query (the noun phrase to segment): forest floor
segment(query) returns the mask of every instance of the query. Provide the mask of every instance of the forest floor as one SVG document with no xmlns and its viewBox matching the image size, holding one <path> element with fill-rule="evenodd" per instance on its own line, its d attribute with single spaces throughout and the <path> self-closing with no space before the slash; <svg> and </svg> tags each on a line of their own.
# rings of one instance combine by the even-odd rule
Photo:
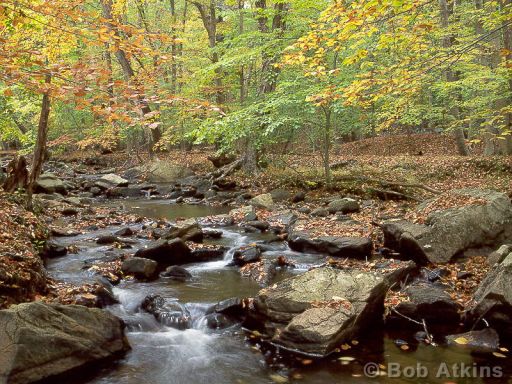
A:
<svg viewBox="0 0 512 384">
<path fill-rule="evenodd" d="M 307 200 L 293 208 L 306 208 L 310 210 L 325 206 L 330 199 L 337 197 L 355 197 L 363 202 L 360 212 L 350 215 L 359 225 L 350 225 L 338 220 L 336 216 L 316 217 L 304 212 L 298 214 L 306 228 L 317 236 L 360 236 L 371 237 L 375 245 L 375 255 L 379 258 L 383 240 L 380 228 L 375 224 L 392 217 L 406 217 L 417 222 L 423 219 L 415 210 L 418 202 L 435 198 L 436 206 L 467 204 L 460 201 L 453 201 L 449 191 L 460 188 L 478 188 L 499 190 L 512 196 L 512 157 L 487 157 L 479 156 L 461 157 L 449 152 L 451 139 L 439 140 L 425 135 L 414 140 L 415 146 L 396 145 L 392 139 L 381 138 L 346 144 L 335 148 L 332 153 L 333 181 L 328 188 L 324 182 L 321 158 L 319 154 L 297 151 L 293 154 L 265 156 L 267 164 L 257 175 L 239 172 L 229 177 L 253 195 L 283 188 L 292 194 L 301 191 L 307 191 Z M 44 221 L 51 222 L 59 218 L 60 211 L 49 209 L 37 217 L 21 208 L 3 194 L 0 200 L 0 209 L 7 224 L 0 231 L 0 252 L 4 268 L 0 272 L 7 276 L 16 275 L 15 265 L 11 259 L 22 258 L 32 265 L 28 268 L 40 273 L 40 265 L 34 262 L 38 244 L 43 239 Z M 55 160 L 73 163 L 73 167 L 84 167 L 88 173 L 104 172 L 108 168 L 114 173 L 120 173 L 149 159 L 138 159 L 125 152 L 118 152 L 102 155 L 95 152 L 73 152 L 62 156 L 56 156 Z M 473 257 L 471 263 L 455 263 L 448 265 L 453 288 L 452 295 L 461 305 L 467 305 L 469 299 L 488 269 L 484 257 Z M 69 303 L 79 298 L 86 300 L 94 294 L 94 286 L 75 287 L 50 280 L 26 293 L 27 298 L 34 298 L 49 289 L 50 294 L 46 299 Z M 175 150 L 157 155 L 162 159 L 190 168 L 200 175 L 215 170 L 208 158 L 214 152 L 210 148 L 188 151 Z M 104 227 L 116 222 L 132 222 L 138 218 L 117 212 L 105 212 L 94 206 L 98 219 L 94 223 L 82 219 L 80 212 L 68 229 L 81 232 L 92 223 Z M 397 198 L 381 193 L 389 188 L 411 199 Z M 456 277 L 459 272 L 471 272 L 471 278 L 458 282 Z M 13 287 L 1 286 L 0 293 L 24 285 L 8 280 Z M 270 216 L 269 212 L 258 211 L 258 217 L 263 220 Z M 113 272 L 106 265 L 104 274 L 108 275 Z M 417 155 L 418 148 L 423 148 L 422 155 Z"/>
</svg>

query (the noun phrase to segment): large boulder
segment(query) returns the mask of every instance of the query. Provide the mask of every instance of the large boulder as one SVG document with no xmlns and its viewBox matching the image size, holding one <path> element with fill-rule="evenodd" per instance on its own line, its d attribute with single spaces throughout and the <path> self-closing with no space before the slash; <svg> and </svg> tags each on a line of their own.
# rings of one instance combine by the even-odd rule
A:
<svg viewBox="0 0 512 384">
<path fill-rule="evenodd" d="M 436 201 L 425 203 L 418 208 L 420 212 L 430 212 L 427 216 L 425 224 L 412 223 L 404 220 L 385 222 L 382 226 L 384 234 L 385 246 L 395 250 L 419 263 L 445 263 L 449 261 L 456 255 L 468 249 L 495 245 L 512 238 L 512 203 L 506 194 L 493 191 L 465 189 L 451 192 L 451 196 L 459 196 L 461 200 L 473 199 L 474 203 L 452 208 L 435 210 Z M 438 202 L 442 206 L 442 199 Z"/>
<path fill-rule="evenodd" d="M 155 160 L 143 167 L 142 172 L 147 174 L 147 181 L 157 183 L 172 183 L 176 181 L 181 178 L 191 176 L 195 173 L 185 166 L 169 162 L 170 161 Z"/>
<path fill-rule="evenodd" d="M 8 309 L 0 311 L 0 383 L 14 384 L 31 383 L 43 380 L 51 380 L 51 382 L 59 382 L 58 377 L 87 365 L 88 369 L 95 363 L 120 356 L 130 348 L 123 332 L 124 326 L 122 321 L 111 314 L 103 310 L 74 305 L 45 304 L 38 302 L 15 305 Z"/>
<path fill-rule="evenodd" d="M 170 240 L 159 240 L 150 244 L 146 247 L 140 249 L 135 253 L 135 257 L 138 257 L 153 260 L 157 262 L 160 268 L 175 265 L 183 264 L 191 262 L 191 250 L 180 238 Z"/>
<path fill-rule="evenodd" d="M 67 189 L 65 183 L 55 175 L 51 173 L 46 173 L 39 176 L 35 183 L 34 188 L 34 193 L 46 193 L 50 194 L 55 193 L 59 193 L 64 195 L 67 194 Z"/>
<path fill-rule="evenodd" d="M 467 325 L 484 326 L 489 326 L 493 328 L 505 339 L 512 340 L 512 286 L 510 283 L 512 280 L 512 252 L 500 263 L 495 265 L 484 279 L 475 293 L 473 298 L 476 305 L 468 313 L 466 317 Z"/>
<path fill-rule="evenodd" d="M 301 275 L 284 280 L 269 288 L 262 289 L 254 300 L 254 308 L 248 323 L 265 330 L 271 342 L 285 348 L 305 354 L 324 356 L 331 352 L 342 343 L 355 339 L 372 326 L 382 322 L 384 310 L 384 299 L 389 289 L 403 279 L 417 267 L 412 263 L 408 263 L 388 274 L 377 271 L 345 270 L 323 267 L 311 270 Z"/>
</svg>

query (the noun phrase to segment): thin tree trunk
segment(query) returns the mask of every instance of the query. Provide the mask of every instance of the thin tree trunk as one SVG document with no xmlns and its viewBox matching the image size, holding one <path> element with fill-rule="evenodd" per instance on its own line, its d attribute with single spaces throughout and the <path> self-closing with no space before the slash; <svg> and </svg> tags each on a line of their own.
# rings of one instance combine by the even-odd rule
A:
<svg viewBox="0 0 512 384">
<path fill-rule="evenodd" d="M 51 101 L 49 91 L 46 91 L 43 96 L 39 121 L 38 126 L 37 138 L 36 142 L 31 170 L 28 183 L 27 194 L 27 205 L 31 210 L 32 206 L 32 196 L 35 182 L 40 175 L 45 158 L 48 132 L 48 125 L 51 106 Z M 47 74 L 45 81 L 48 86 L 51 82 L 51 75 Z"/>
<path fill-rule="evenodd" d="M 135 74 L 132 66 L 125 52 L 121 48 L 117 47 L 114 53 L 122 69 L 126 79 L 129 81 L 133 81 L 135 77 Z M 108 20 L 113 20 L 112 7 L 112 0 L 101 0 L 101 4 L 104 18 Z M 162 135 L 159 127 L 151 128 L 150 127 L 151 141 L 149 148 L 149 152 L 152 153 L 152 148 L 160 139 Z M 138 97 L 138 101 L 142 114 L 145 115 L 151 113 L 151 109 L 142 95 Z M 119 31 L 111 21 L 106 22 L 107 27 L 111 30 L 118 39 L 122 38 Z"/>
<path fill-rule="evenodd" d="M 461 111 L 459 106 L 455 105 L 450 111 L 450 113 L 456 122 L 456 126 L 453 132 L 457 148 L 459 154 L 465 156 L 469 155 L 469 152 L 465 142 L 464 129 L 458 125 L 461 119 Z M 449 27 L 449 19 L 453 12 L 453 4 L 449 3 L 450 0 L 439 0 L 441 21 L 441 26 L 446 32 Z M 448 67 L 445 71 L 445 77 L 447 82 L 451 83 L 459 81 L 459 74 Z M 453 46 L 454 38 L 453 34 L 447 34 L 443 39 L 443 46 L 446 50 Z M 461 101 L 461 97 L 460 92 L 457 92 L 455 99 L 457 103 Z"/>
<path fill-rule="evenodd" d="M 327 187 L 330 187 L 331 183 L 330 154 L 331 144 L 331 131 L 332 127 L 331 114 L 331 110 L 329 106 L 323 107 L 323 109 L 325 116 L 324 136 L 323 151 L 324 174 Z"/>
</svg>

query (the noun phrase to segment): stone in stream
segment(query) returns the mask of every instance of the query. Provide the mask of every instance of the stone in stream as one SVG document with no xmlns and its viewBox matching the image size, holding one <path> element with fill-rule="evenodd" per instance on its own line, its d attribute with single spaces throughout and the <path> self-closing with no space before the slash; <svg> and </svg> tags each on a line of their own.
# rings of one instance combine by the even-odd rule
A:
<svg viewBox="0 0 512 384">
<path fill-rule="evenodd" d="M 39 177 L 35 183 L 34 188 L 34 193 L 49 193 L 47 194 L 59 193 L 65 196 L 68 192 L 67 189 L 63 181 L 53 174 L 51 173 L 46 173 L 39 176 Z"/>
<path fill-rule="evenodd" d="M 147 247 L 139 249 L 135 254 L 136 257 L 140 257 L 156 261 L 161 268 L 173 265 L 185 264 L 191 262 L 191 250 L 180 238 L 170 240 L 160 240 L 150 243 Z"/>
<path fill-rule="evenodd" d="M 112 174 L 106 174 L 101 177 L 95 182 L 95 186 L 96 186 L 102 189 L 108 189 L 116 187 L 127 187 L 129 183 L 129 181 L 115 174 L 110 173 Z"/>
<path fill-rule="evenodd" d="M 242 266 L 246 264 L 251 263 L 257 262 L 261 260 L 261 252 L 260 248 L 256 245 L 251 245 L 247 246 L 241 247 L 234 251 L 233 256 L 233 264 L 238 266 Z"/>
<path fill-rule="evenodd" d="M 475 352 L 492 352 L 498 350 L 499 346 L 499 335 L 493 328 L 486 328 L 485 329 L 476 331 L 470 331 L 465 333 L 446 336 L 446 341 L 448 345 L 451 345 L 469 349 Z"/>
<path fill-rule="evenodd" d="M 359 237 L 339 237 L 327 236 L 315 238 L 310 236 L 306 231 L 292 231 L 288 238 L 288 242 L 291 249 L 300 252 L 307 252 L 324 253 L 332 256 L 341 257 L 347 257 L 361 259 L 365 259 L 371 257 L 373 246 L 371 239 Z"/>
<path fill-rule="evenodd" d="M 163 272 L 159 275 L 162 277 L 168 278 L 172 280 L 181 281 L 183 282 L 191 279 L 193 275 L 184 268 L 179 266 L 170 266 Z"/>
<path fill-rule="evenodd" d="M 224 255 L 228 249 L 228 248 L 221 246 L 210 245 L 204 247 L 193 249 L 191 253 L 190 262 L 207 262 L 212 261 L 219 260 L 223 259 Z"/>
<path fill-rule="evenodd" d="M 486 190 L 464 189 L 450 192 L 462 199 L 475 199 L 476 203 L 455 208 L 431 210 L 435 207 L 436 201 L 426 202 L 419 207 L 420 211 L 426 209 L 431 211 L 427 216 L 425 224 L 418 224 L 402 220 L 385 222 L 381 227 L 384 233 L 385 246 L 395 250 L 421 264 L 432 263 L 447 263 L 455 256 L 468 249 L 496 245 L 512 238 L 512 204 L 507 194 Z"/>
<path fill-rule="evenodd" d="M 107 245 L 115 243 L 120 241 L 116 236 L 112 235 L 105 235 L 98 237 L 96 241 L 96 244 L 103 245 Z"/>
<path fill-rule="evenodd" d="M 158 295 L 149 295 L 142 301 L 141 308 L 154 316 L 157 321 L 167 326 L 179 329 L 186 329 L 190 327 L 191 322 L 191 318 L 190 314 L 186 308 L 175 300 L 167 300 Z"/>
<path fill-rule="evenodd" d="M 114 233 L 115 236 L 119 236 L 126 237 L 132 236 L 136 233 L 129 227 L 125 227 L 120 229 L 115 232 Z"/>
<path fill-rule="evenodd" d="M 57 243 L 53 241 L 49 241 L 45 243 L 41 256 L 43 259 L 48 258 L 52 258 L 61 257 L 67 255 L 68 251 L 66 247 Z"/>
<path fill-rule="evenodd" d="M 130 275 L 134 275 L 137 279 L 144 280 L 149 280 L 153 279 L 157 277 L 157 269 L 158 265 L 156 261 L 148 259 L 137 257 L 132 257 L 123 261 L 121 269 L 124 274 Z"/>
<path fill-rule="evenodd" d="M 148 163 L 141 167 L 138 167 L 137 170 L 141 173 L 145 173 L 147 176 L 147 181 L 151 183 L 175 183 L 178 179 L 194 175 L 194 172 L 190 169 L 182 165 L 163 160 L 156 159 Z"/>
<path fill-rule="evenodd" d="M 512 281 L 512 252 L 501 263 L 496 264 L 489 272 L 481 283 L 474 295 L 473 299 L 476 304 L 466 315 L 466 325 L 473 327 L 474 324 L 476 327 L 489 326 L 495 329 L 503 339 L 512 341 L 512 286 L 510 282 Z"/>
<path fill-rule="evenodd" d="M 262 232 L 263 232 L 269 229 L 270 225 L 268 222 L 262 221 L 254 220 L 252 221 L 248 221 L 243 224 L 245 225 L 254 228 Z"/>
<path fill-rule="evenodd" d="M 223 232 L 219 230 L 209 229 L 203 229 L 203 234 L 205 238 L 214 239 L 218 239 L 222 238 L 223 234 Z"/>
<path fill-rule="evenodd" d="M 384 300 L 389 289 L 403 280 L 417 268 L 414 263 L 402 263 L 397 269 L 389 273 L 379 271 L 343 270 L 326 267 L 317 268 L 300 275 L 286 279 L 268 288 L 262 289 L 254 299 L 253 308 L 246 323 L 246 327 L 264 330 L 271 343 L 299 353 L 320 356 L 326 356 L 341 344 L 356 339 L 370 329 L 381 324 L 384 312 Z"/>
<path fill-rule="evenodd" d="M 444 331 L 458 327 L 460 321 L 459 306 L 443 288 L 440 284 L 435 284 L 424 282 L 416 282 L 406 287 L 403 291 L 408 298 L 394 307 L 395 311 L 391 311 L 386 318 L 386 323 L 390 325 L 394 325 L 401 328 L 406 327 L 411 327 L 423 329 L 423 326 L 412 322 L 409 319 L 412 319 L 421 323 L 424 319 L 429 330 L 434 326 L 437 328 L 442 327 Z M 410 318 L 407 319 L 403 316 Z"/>
<path fill-rule="evenodd" d="M 200 243 L 203 241 L 204 235 L 202 229 L 197 222 L 193 219 L 189 220 L 186 220 L 182 222 L 179 222 L 168 230 L 168 231 L 163 237 L 167 239 L 171 239 L 180 238 L 184 241 L 190 241 Z"/>
<path fill-rule="evenodd" d="M 44 380 L 55 383 L 60 382 L 60 378 L 81 368 L 85 368 L 89 371 L 95 364 L 120 357 L 130 348 L 123 331 L 125 326 L 122 321 L 108 312 L 99 309 L 73 305 L 45 304 L 37 302 L 14 305 L 6 310 L 0 311 L 0 383 L 19 384 L 32 383 Z"/>
</svg>

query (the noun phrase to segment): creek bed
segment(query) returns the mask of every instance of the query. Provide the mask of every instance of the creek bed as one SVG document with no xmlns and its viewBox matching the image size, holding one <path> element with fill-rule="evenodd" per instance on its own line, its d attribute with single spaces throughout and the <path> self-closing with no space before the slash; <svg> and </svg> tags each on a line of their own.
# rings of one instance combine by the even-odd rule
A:
<svg viewBox="0 0 512 384">
<path fill-rule="evenodd" d="M 137 384 L 141 383 L 162 384 L 243 384 L 272 383 L 281 378 L 272 375 L 289 372 L 290 366 L 299 379 L 292 382 L 312 384 L 339 383 L 396 383 L 417 382 L 440 383 L 452 382 L 463 383 L 484 383 L 486 379 L 471 377 L 462 378 L 441 376 L 437 377 L 443 364 L 450 368 L 455 364 L 478 368 L 484 365 L 503 367 L 503 377 L 510 377 L 511 364 L 508 359 L 495 359 L 491 356 L 473 356 L 462 348 L 436 347 L 421 344 L 406 351 L 401 350 L 390 337 L 370 337 L 364 346 L 360 346 L 358 354 L 347 351 L 347 356 L 355 356 L 356 360 L 349 363 L 328 359 L 317 364 L 303 365 L 296 359 L 274 359 L 269 353 L 263 354 L 247 341 L 244 331 L 237 324 L 222 330 L 211 330 L 205 325 L 204 314 L 208 307 L 222 300 L 233 297 L 247 297 L 255 295 L 260 290 L 256 283 L 241 276 L 236 268 L 226 266 L 233 252 L 228 251 L 224 260 L 184 265 L 192 275 L 192 280 L 182 283 L 161 279 L 151 282 L 124 281 L 113 289 L 121 303 L 107 308 L 127 323 L 126 333 L 132 349 L 121 362 L 84 381 L 93 384 Z M 94 239 L 100 235 L 110 233 L 120 228 L 111 227 L 75 237 L 62 239 L 64 245 L 76 244 L 80 252 L 49 261 L 47 268 L 53 277 L 76 283 L 94 281 L 95 277 L 83 269 L 84 261 L 101 257 L 110 247 L 96 245 Z M 144 217 L 174 219 L 178 217 L 197 217 L 226 213 L 229 209 L 194 205 L 171 205 L 166 201 L 137 200 L 122 202 L 123 207 Z M 173 298 L 185 306 L 192 317 L 192 327 L 183 331 L 160 325 L 152 315 L 139 309 L 142 301 L 148 294 L 158 294 L 166 298 Z M 366 363 L 395 364 L 414 370 L 418 363 L 428 370 L 428 378 L 385 377 L 370 378 L 363 375 Z M 309 267 L 326 260 L 318 255 L 301 254 L 292 251 L 283 243 L 273 243 L 274 249 L 265 253 L 284 255 L 295 263 L 297 267 L 292 274 L 305 272 Z M 212 243 L 225 245 L 231 249 L 263 239 L 265 235 L 242 232 L 240 228 L 222 228 L 223 238 Z M 137 247 L 143 246 L 147 240 L 137 239 L 141 242 Z M 496 382 L 508 382 L 504 379 Z"/>
</svg>

